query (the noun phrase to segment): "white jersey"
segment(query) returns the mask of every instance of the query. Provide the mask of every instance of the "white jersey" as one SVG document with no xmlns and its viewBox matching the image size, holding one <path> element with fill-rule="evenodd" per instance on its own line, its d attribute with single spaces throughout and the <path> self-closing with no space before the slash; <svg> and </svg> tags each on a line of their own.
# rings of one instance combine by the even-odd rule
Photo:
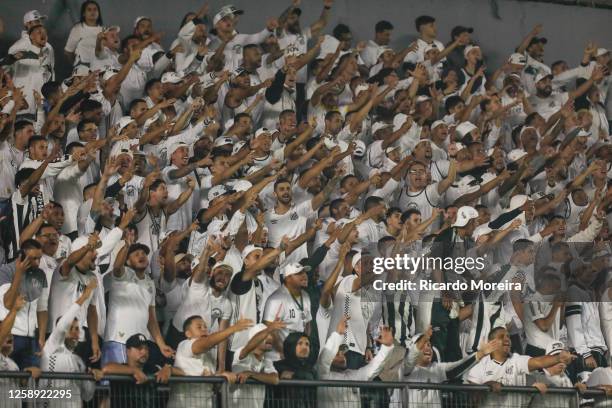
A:
<svg viewBox="0 0 612 408">
<path fill-rule="evenodd" d="M 182 332 L 183 323 L 190 317 L 196 315 L 202 317 L 210 331 L 212 323 L 211 321 L 212 307 L 211 303 L 212 293 L 207 283 L 208 282 L 196 282 L 189 278 L 189 284 L 185 297 L 181 303 L 173 319 L 173 326 L 180 332 Z"/>
<path fill-rule="evenodd" d="M 239 386 L 233 386 L 229 389 L 232 393 L 232 402 L 231 406 L 253 408 L 263 408 L 265 397 L 265 385 L 241 385 Z M 258 373 L 272 374 L 277 372 L 271 360 L 264 357 L 263 360 L 259 360 L 251 354 L 247 355 L 244 359 L 240 359 L 240 355 L 242 348 L 235 350 L 232 367 L 232 372 L 237 374 L 244 371 L 250 371 Z"/>
<path fill-rule="evenodd" d="M 167 223 L 167 228 L 170 230 L 175 230 L 180 231 L 188 228 L 192 221 L 193 217 L 192 211 L 194 194 L 191 194 L 188 200 L 173 214 L 169 216 Z M 175 179 L 169 178 L 169 173 L 175 170 L 178 170 L 178 167 L 174 165 L 166 166 L 162 171 L 162 176 L 167 185 L 168 191 L 168 200 L 172 201 L 177 199 L 180 195 L 180 194 L 188 189 L 187 177 L 183 177 Z"/>
<path fill-rule="evenodd" d="M 206 352 L 198 354 L 194 354 L 192 350 L 193 345 L 198 339 L 193 338 L 182 341 L 177 348 L 174 366 L 182 370 L 188 376 L 212 376 L 216 371 L 216 365 L 210 350 Z M 207 408 L 212 407 L 214 398 L 211 384 L 199 384 L 180 383 L 173 384 L 170 399 L 168 405 L 169 408 L 193 407 L 202 407 Z M 197 394 L 197 399 L 193 397 Z"/>
<path fill-rule="evenodd" d="M 539 113 L 547 121 L 555 112 L 559 111 L 568 100 L 569 96 L 567 92 L 558 93 L 554 91 L 551 95 L 545 98 L 538 97 L 537 95 L 533 95 L 528 99 L 535 112 Z"/>
<path fill-rule="evenodd" d="M 109 305 L 105 341 L 113 341 L 125 344 L 128 338 L 135 334 L 142 333 L 149 339 L 151 338 L 147 325 L 149 317 L 149 307 L 155 307 L 155 284 L 145 271 L 144 278 L 140 278 L 132 268 L 126 266 L 122 275 L 118 277 L 111 271 L 111 279 Z M 129 315 L 129 319 L 125 318 Z"/>
<path fill-rule="evenodd" d="M 305 232 L 308 218 L 316 216 L 316 212 L 312 207 L 312 201 L 307 201 L 293 206 L 283 214 L 278 214 L 274 208 L 266 212 L 264 220 L 266 227 L 267 225 L 269 235 L 268 238 L 270 247 L 279 247 L 282 237 L 287 236 L 293 239 Z M 297 249 L 286 258 L 286 262 L 298 262 L 303 258 L 309 257 L 308 256 L 306 243 Z"/>
<path fill-rule="evenodd" d="M 284 341 L 288 334 L 292 332 L 304 332 L 308 323 L 312 320 L 311 308 L 311 304 L 309 296 L 305 291 L 301 290 L 301 299 L 294 298 L 286 287 L 282 285 L 266 300 L 264 311 L 263 320 L 271 322 L 278 318 L 286 324 L 286 328 L 279 330 L 280 339 Z"/>
<path fill-rule="evenodd" d="M 83 309 L 86 305 L 81 306 L 76 303 L 72 303 L 69 307 L 63 310 L 63 314 L 47 340 L 42 351 L 41 364 L 40 368 L 45 372 L 76 373 L 85 373 L 86 367 L 81 358 L 76 354 L 65 346 L 65 337 L 75 318 L 83 314 Z M 69 401 L 65 400 L 48 400 L 53 402 L 50 406 L 59 407 L 82 407 L 82 400 L 90 400 L 95 390 L 95 383 L 88 381 L 60 380 L 46 380 L 42 379 L 39 384 L 40 388 L 71 390 L 72 396 Z"/>
<path fill-rule="evenodd" d="M 465 379 L 468 383 L 479 384 L 484 384 L 493 381 L 509 386 L 526 386 L 526 376 L 529 372 L 528 363 L 531 357 L 514 353 L 503 362 L 496 361 L 488 355 L 481 359 L 468 373 Z M 521 406 L 525 401 L 526 396 L 519 393 L 486 393 L 480 407 L 514 407 Z"/>
<path fill-rule="evenodd" d="M 49 319 L 48 326 L 52 331 L 58 318 L 63 315 L 68 308 L 79 298 L 90 281 L 94 279 L 98 279 L 98 285 L 91 297 L 84 302 L 83 307 L 79 308 L 76 316 L 80 323 L 81 327 L 87 327 L 87 310 L 90 305 L 96 306 L 98 318 L 98 335 L 103 336 L 105 328 L 106 316 L 106 308 L 104 302 L 104 291 L 102 278 L 97 267 L 94 271 L 87 271 L 83 273 L 73 267 L 66 277 L 62 276 L 59 272 L 54 274 L 49 299 Z M 84 332 L 82 329 L 80 341 L 84 341 Z"/>
<path fill-rule="evenodd" d="M 552 325 L 547 331 L 543 331 L 536 325 L 535 321 L 541 319 L 545 319 L 549 314 L 553 307 L 553 303 L 549 301 L 538 301 L 534 300 L 524 303 L 524 321 L 523 321 L 527 343 L 538 348 L 545 350 L 549 344 L 560 339 L 561 323 L 561 308 L 557 309 Z M 538 292 L 534 297 L 543 297 Z"/>
<path fill-rule="evenodd" d="M 159 246 L 160 237 L 167 231 L 167 217 L 163 209 L 161 210 L 158 216 L 153 215 L 149 206 L 147 204 L 145 215 L 140 220 L 135 223 L 138 231 L 138 240 L 137 242 L 148 246 L 151 254 L 157 250 Z"/>
<path fill-rule="evenodd" d="M 262 321 L 264 305 L 262 301 L 263 293 L 263 285 L 257 276 L 252 281 L 242 281 L 242 277 L 244 269 L 233 276 L 230 285 L 229 297 L 233 307 L 232 324 L 241 318 L 250 319 L 256 324 Z M 248 331 L 242 331 L 234 334 L 231 339 L 231 345 L 230 350 L 236 353 L 238 349 L 245 346 L 249 340 L 248 335 Z"/>
<path fill-rule="evenodd" d="M 439 207 L 441 200 L 441 196 L 438 192 L 438 183 L 428 184 L 427 187 L 419 191 L 414 192 L 405 187 L 400 191 L 398 199 L 398 205 L 401 210 L 405 211 L 412 208 L 420 210 L 422 220 L 426 220 L 431 217 L 434 207 Z"/>
</svg>

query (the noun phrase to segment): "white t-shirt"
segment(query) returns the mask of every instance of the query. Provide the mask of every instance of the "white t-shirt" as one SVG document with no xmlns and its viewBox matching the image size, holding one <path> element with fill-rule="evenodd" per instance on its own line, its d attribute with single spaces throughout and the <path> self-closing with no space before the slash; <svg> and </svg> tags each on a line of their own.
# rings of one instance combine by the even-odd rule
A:
<svg viewBox="0 0 612 408">
<path fill-rule="evenodd" d="M 188 228 L 192 221 L 192 211 L 194 194 L 192 193 L 188 200 L 173 214 L 168 218 L 167 227 L 170 230 L 175 230 L 180 231 Z M 175 179 L 169 178 L 169 173 L 175 170 L 178 170 L 178 167 L 174 165 L 166 166 L 162 171 L 162 178 L 166 181 L 168 192 L 168 200 L 171 201 L 176 200 L 180 195 L 180 194 L 188 189 L 186 176 Z"/>
<path fill-rule="evenodd" d="M 65 47 L 65 51 L 75 54 L 74 66 L 81 64 L 79 63 L 89 64 L 93 61 L 95 54 L 96 39 L 98 34 L 102 31 L 103 27 L 101 26 L 89 26 L 84 23 L 77 23 L 71 30 Z"/>
<path fill-rule="evenodd" d="M 149 308 L 155 305 L 155 284 L 145 271 L 143 279 L 139 278 L 133 269 L 126 266 L 123 273 L 120 277 L 115 276 L 113 272 L 110 272 L 112 281 L 110 288 L 109 308 L 107 318 L 108 322 L 105 335 L 105 341 L 113 341 L 125 344 L 128 338 L 134 334 L 141 333 L 150 338 L 150 334 L 147 325 L 149 317 Z M 129 315 L 129 319 L 125 318 Z"/>
<path fill-rule="evenodd" d="M 465 378 L 466 382 L 477 384 L 484 384 L 491 381 L 499 382 L 503 385 L 514 386 L 526 386 L 526 376 L 529 372 L 528 363 L 531 357 L 514 353 L 507 358 L 505 362 L 501 363 L 494 360 L 488 355 L 481 359 L 467 374 Z M 522 406 L 525 397 L 519 393 L 486 393 L 480 407 L 511 407 Z"/>
<path fill-rule="evenodd" d="M 569 94 L 566 92 L 553 92 L 551 95 L 545 98 L 538 97 L 537 95 L 532 95 L 529 99 L 529 101 L 534 110 L 542 116 L 546 121 L 555 113 L 561 109 L 563 105 L 567 102 L 569 98 Z"/>
<path fill-rule="evenodd" d="M 236 407 L 259 408 L 263 408 L 265 397 L 265 385 L 241 385 L 231 387 L 233 400 L 231 405 Z M 259 360 L 251 354 L 247 355 L 244 359 L 240 359 L 240 355 L 242 348 L 235 350 L 232 367 L 232 372 L 237 373 L 245 371 L 250 371 L 268 374 L 277 373 L 271 360 L 266 358 Z"/>
<path fill-rule="evenodd" d="M 307 324 L 312 320 L 310 297 L 305 291 L 301 290 L 301 305 L 299 297 L 297 301 L 289 292 L 286 286 L 282 285 L 267 299 L 264 310 L 263 320 L 272 322 L 278 318 L 286 324 L 286 328 L 279 330 L 281 340 L 285 339 L 290 332 L 304 332 Z"/>
<path fill-rule="evenodd" d="M 290 33 L 285 30 L 282 31 L 278 41 L 279 46 L 285 55 L 298 55 L 305 54 L 308 50 L 308 42 L 312 37 L 311 28 L 307 27 L 297 34 Z M 303 66 L 297 73 L 297 83 L 306 83 L 307 77 L 307 67 Z"/>
<path fill-rule="evenodd" d="M 269 237 L 268 235 L 269 245 L 273 247 L 278 247 L 283 236 L 287 236 L 291 238 L 295 238 L 306 231 L 306 225 L 308 218 L 316 216 L 316 212 L 312 207 L 312 201 L 306 201 L 291 207 L 288 211 L 283 214 L 277 214 L 274 208 L 266 212 L 264 221 L 268 229 Z M 298 262 L 303 258 L 309 257 L 308 256 L 306 243 L 298 248 L 286 258 L 286 262 Z"/>
<path fill-rule="evenodd" d="M 174 366 L 184 371 L 185 375 L 190 376 L 212 376 L 216 371 L 216 365 L 212 357 L 210 350 L 206 352 L 198 354 L 193 354 L 192 347 L 197 338 L 183 340 L 177 347 Z M 213 407 L 213 402 L 214 398 L 212 384 L 198 383 L 179 383 L 173 385 L 168 407 L 172 408 L 187 407 L 201 407 L 206 408 Z M 193 397 L 197 394 L 197 398 Z"/>
</svg>

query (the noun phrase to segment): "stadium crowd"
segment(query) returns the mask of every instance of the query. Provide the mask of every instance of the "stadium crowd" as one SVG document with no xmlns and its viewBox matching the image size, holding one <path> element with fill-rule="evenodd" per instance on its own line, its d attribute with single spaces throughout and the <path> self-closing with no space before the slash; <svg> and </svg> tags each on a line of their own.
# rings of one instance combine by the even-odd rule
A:
<svg viewBox="0 0 612 408">
<path fill-rule="evenodd" d="M 160 383 L 174 376 L 223 376 L 231 383 L 234 406 L 261 407 L 280 392 L 273 387 L 280 379 L 482 383 L 499 392 L 501 385 L 530 385 L 540 390 L 538 407 L 547 405 L 547 387 L 600 387 L 612 393 L 612 369 L 608 367 L 612 340 L 612 277 L 609 270 L 612 172 L 610 51 L 598 44 L 585 44 L 579 66 L 547 59 L 543 25 L 537 26 L 508 51 L 503 66 L 490 67 L 469 26 L 457 26 L 439 35 L 435 17 L 423 15 L 413 21 L 418 39 L 401 49 L 389 48 L 395 26 L 384 19 L 375 23 L 369 41 L 356 43 L 348 25 L 328 26 L 334 0 L 323 0 L 319 20 L 302 22 L 299 0 L 251 34 L 238 33 L 240 19 L 250 14 L 231 5 L 209 12 L 207 6 L 185 15 L 167 49 L 149 16 L 136 17 L 129 32 L 108 24 L 98 2 L 87 0 L 65 43 L 49 44 L 45 16 L 35 9 L 24 13 L 21 36 L 0 59 L 0 371 L 91 373 L 98 382 L 110 374 L 128 374 L 142 387 L 153 374 Z M 372 258 L 403 254 L 484 259 L 485 269 L 447 270 L 421 268 L 409 276 L 396 269 L 372 275 Z M 427 279 L 437 282 L 481 280 L 520 283 L 521 291 L 376 291 L 370 283 L 381 275 L 385 281 Z M 293 388 L 282 394 L 290 406 L 359 406 L 364 396 L 349 389 L 322 388 L 315 390 Z M 439 391 L 411 389 L 407 396 L 398 392 L 372 395 L 396 406 L 442 405 Z M 194 392 L 212 396 L 212 385 L 173 384 L 167 406 L 208 406 L 212 398 L 190 399 Z M 94 383 L 40 379 L 36 387 L 72 389 L 74 407 L 93 397 Z M 481 406 L 518 406 L 525 396 L 495 392 L 482 395 Z M 72 75 L 56 77 L 55 63 L 59 46 L 73 63 Z M 2 400 L 19 382 L 4 378 Z"/>
</svg>

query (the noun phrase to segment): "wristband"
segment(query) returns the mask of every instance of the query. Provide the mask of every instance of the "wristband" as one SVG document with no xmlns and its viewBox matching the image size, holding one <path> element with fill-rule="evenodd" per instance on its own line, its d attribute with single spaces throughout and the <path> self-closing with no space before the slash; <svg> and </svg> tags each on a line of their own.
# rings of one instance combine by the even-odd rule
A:
<svg viewBox="0 0 612 408">
<path fill-rule="evenodd" d="M 173 57 L 173 55 L 171 51 L 169 51 L 165 54 L 168 59 L 172 59 Z"/>
</svg>

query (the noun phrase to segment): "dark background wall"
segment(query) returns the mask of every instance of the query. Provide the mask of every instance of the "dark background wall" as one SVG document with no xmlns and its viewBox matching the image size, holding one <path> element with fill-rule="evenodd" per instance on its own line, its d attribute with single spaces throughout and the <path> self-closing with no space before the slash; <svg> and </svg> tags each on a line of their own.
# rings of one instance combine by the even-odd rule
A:
<svg viewBox="0 0 612 408">
<path fill-rule="evenodd" d="M 584 45 L 589 41 L 594 41 L 606 49 L 612 47 L 612 10 L 545 3 L 507 0 L 335 0 L 331 20 L 326 32 L 330 32 L 334 25 L 340 22 L 349 24 L 357 40 L 372 38 L 374 23 L 382 18 L 388 20 L 396 26 L 392 45 L 397 48 L 405 46 L 415 39 L 414 18 L 421 14 L 429 14 L 437 18 L 439 30 L 439 39 L 445 43 L 449 40 L 450 31 L 453 26 L 459 24 L 475 27 L 474 39 L 482 46 L 490 68 L 497 68 L 536 23 L 544 23 L 543 35 L 549 39 L 545 59 L 548 64 L 558 59 L 566 59 L 571 65 L 579 63 Z M 188 11 L 198 9 L 203 2 L 192 0 L 98 0 L 101 6 L 105 25 L 120 25 L 122 37 L 131 32 L 135 16 L 148 15 L 153 19 L 155 30 L 164 32 L 163 42 L 166 47 L 175 37 L 181 20 Z M 51 42 L 55 46 L 60 71 L 62 66 L 62 51 L 70 27 L 78 17 L 80 0 L 0 0 L 0 13 L 6 25 L 4 36 L 0 40 L 0 51 L 5 52 L 7 48 L 17 37 L 21 27 L 23 14 L 26 10 L 37 9 L 51 17 L 49 23 Z M 238 27 L 241 32 L 247 33 L 262 30 L 266 17 L 278 16 L 291 0 L 265 0 L 261 1 L 229 0 L 246 11 Z M 318 17 L 322 6 L 321 0 L 302 0 L 302 24 L 306 25 Z M 226 1 L 212 0 L 210 4 L 210 15 L 214 14 Z"/>
</svg>

